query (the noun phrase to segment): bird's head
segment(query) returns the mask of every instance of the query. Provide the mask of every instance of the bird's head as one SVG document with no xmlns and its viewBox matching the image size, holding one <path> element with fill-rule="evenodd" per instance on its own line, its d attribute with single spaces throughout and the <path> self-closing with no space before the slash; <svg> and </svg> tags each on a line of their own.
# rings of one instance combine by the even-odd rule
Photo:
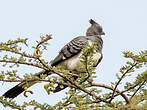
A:
<svg viewBox="0 0 147 110">
<path fill-rule="evenodd" d="M 105 35 L 105 33 L 104 33 L 102 28 L 99 24 L 94 21 L 95 20 L 90 19 L 89 21 L 91 25 L 88 29 L 86 33 L 86 36 L 99 35 Z"/>
</svg>

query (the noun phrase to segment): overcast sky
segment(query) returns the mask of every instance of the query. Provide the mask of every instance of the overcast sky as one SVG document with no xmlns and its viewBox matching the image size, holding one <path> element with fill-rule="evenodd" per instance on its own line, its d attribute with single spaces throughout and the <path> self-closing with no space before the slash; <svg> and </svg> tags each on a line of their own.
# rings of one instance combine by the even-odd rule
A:
<svg viewBox="0 0 147 110">
<path fill-rule="evenodd" d="M 53 35 L 53 39 L 49 41 L 50 45 L 47 51 L 43 54 L 45 59 L 49 61 L 54 58 L 62 47 L 71 40 L 75 37 L 79 36 L 84 35 L 87 29 L 90 25 L 88 20 L 92 18 L 100 24 L 101 24 L 106 35 L 103 36 L 104 44 L 103 53 L 104 57 L 101 63 L 97 68 L 96 72 L 98 77 L 96 81 L 99 83 L 103 83 L 107 84 L 112 81 L 116 80 L 115 75 L 119 70 L 120 66 L 124 64 L 126 60 L 123 56 L 122 52 L 128 50 L 136 52 L 147 49 L 147 0 L 0 0 L 0 42 L 9 40 L 10 39 L 15 39 L 19 37 L 25 37 L 29 38 L 32 45 L 35 44 L 35 40 L 38 40 L 40 35 L 51 34 Z M 36 99 L 42 103 L 47 103 L 52 105 L 61 100 L 65 95 L 65 90 L 59 93 L 55 94 L 48 95 L 43 88 L 43 84 L 37 84 L 29 89 L 34 90 L 34 94 L 29 96 L 29 98 L 24 98 L 23 94 L 16 98 L 16 102 L 20 103 L 24 101 L 28 101 L 31 99 Z M 17 83 L 3 83 L 5 84 L 0 83 L 1 90 L 0 91 L 0 95 L 15 85 Z M 35 70 L 28 70 L 32 72 Z M 0 103 L 0 108 L 2 106 Z M 24 71 L 27 72 L 27 69 Z"/>
</svg>

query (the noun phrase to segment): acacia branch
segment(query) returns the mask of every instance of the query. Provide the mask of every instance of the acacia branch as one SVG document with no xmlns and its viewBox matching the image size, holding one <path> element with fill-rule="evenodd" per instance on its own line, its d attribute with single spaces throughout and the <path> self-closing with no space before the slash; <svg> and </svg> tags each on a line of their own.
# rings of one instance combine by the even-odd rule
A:
<svg viewBox="0 0 147 110">
<path fill-rule="evenodd" d="M 146 80 L 141 83 L 141 84 L 133 94 L 130 98 L 129 100 L 131 101 L 132 99 L 140 89 L 144 84 L 145 84 Z"/>
<path fill-rule="evenodd" d="M 46 38 L 40 40 L 42 41 L 38 42 L 37 40 L 38 44 L 36 45 L 36 49 L 39 49 L 35 52 L 34 52 L 36 57 L 37 57 L 37 59 L 44 67 L 48 68 L 48 66 L 42 62 L 42 60 L 38 57 L 36 56 L 41 56 L 39 55 L 38 55 L 38 51 L 40 51 L 39 48 L 40 45 L 42 45 L 49 40 L 53 38 L 51 36 L 53 35 L 49 34 L 51 35 L 46 34 Z M 39 53 L 41 54 L 41 52 Z"/>
<path fill-rule="evenodd" d="M 61 108 L 64 108 L 70 105 L 71 104 L 73 103 L 69 102 L 72 97 L 72 95 L 70 95 L 68 99 L 62 104 Z"/>
<path fill-rule="evenodd" d="M 88 69 L 88 57 L 89 56 L 85 55 L 85 64 L 86 62 L 85 67 L 86 71 L 88 75 L 81 83 L 85 82 L 88 78 L 89 80 L 90 74 L 90 73 Z"/>
<path fill-rule="evenodd" d="M 96 96 L 87 90 L 78 85 L 72 81 L 68 78 L 62 75 L 56 71 L 54 70 L 53 72 L 55 73 L 70 83 L 70 84 L 76 86 L 74 87 L 84 92 L 93 97 L 94 97 L 99 100 L 103 102 L 109 103 L 107 101 L 101 98 Z"/>
<path fill-rule="evenodd" d="M 136 84 L 135 85 L 130 87 L 127 89 L 121 92 L 124 93 L 132 89 L 133 89 L 138 86 L 141 82 L 140 82 Z"/>
<path fill-rule="evenodd" d="M 36 64 L 25 62 L 17 61 L 5 60 L 0 60 L 0 62 L 7 63 L 8 63 L 21 64 L 30 66 L 37 67 L 42 69 L 44 68 Z"/>
<path fill-rule="evenodd" d="M 51 35 L 47 34 L 46 33 L 46 38 L 44 39 L 39 42 L 38 43 L 36 47 L 37 48 L 44 43 L 53 38 L 51 36 L 53 35 L 49 34 Z"/>
<path fill-rule="evenodd" d="M 22 79 L 16 80 L 18 79 L 12 80 L 4 79 L 0 79 L 0 81 L 5 82 L 32 82 L 36 81 L 35 82 L 37 81 L 40 82 L 38 81 L 47 82 L 60 84 L 67 86 L 69 86 L 67 84 L 62 82 L 50 80 L 48 79 L 42 79 L 38 78 L 36 79 Z M 70 86 L 73 87 L 75 86 Z"/>
<path fill-rule="evenodd" d="M 22 43 L 26 45 L 27 45 L 26 42 L 28 39 L 28 38 L 21 39 L 19 38 L 16 40 L 11 40 L 10 42 L 10 40 L 6 42 L 2 43 L 4 42 L 0 43 L 0 46 L 5 45 L 9 46 L 10 45 L 19 44 L 17 43 Z"/>
<path fill-rule="evenodd" d="M 115 93 L 118 86 L 127 73 L 135 66 L 138 64 L 136 63 L 133 65 L 128 69 L 126 71 L 121 77 L 115 86 L 111 97 L 110 102 L 113 100 L 114 96 Z"/>
<path fill-rule="evenodd" d="M 48 66 L 42 62 L 40 58 L 37 58 L 40 63 L 41 63 L 43 67 L 48 68 Z"/>
<path fill-rule="evenodd" d="M 103 84 L 91 83 L 91 86 L 101 87 L 104 88 L 114 91 L 114 89 L 110 86 Z M 122 96 L 125 100 L 127 104 L 130 103 L 128 97 L 124 94 L 122 93 L 124 92 L 122 92 L 117 89 L 116 88 L 116 92 Z"/>
<path fill-rule="evenodd" d="M 0 50 L 9 52 L 17 54 L 28 58 L 32 58 L 36 59 L 38 57 L 34 57 L 36 56 L 25 54 L 23 51 L 22 53 L 17 51 L 13 51 L 13 49 L 8 49 L 4 48 L 4 49 L 1 48 Z"/>
<path fill-rule="evenodd" d="M 15 105 L 8 102 L 6 101 L 8 100 L 3 100 L 5 99 L 1 100 L 0 101 L 1 103 L 6 106 L 6 105 L 13 109 L 20 110 L 22 109 L 18 106 L 20 105 Z"/>
</svg>

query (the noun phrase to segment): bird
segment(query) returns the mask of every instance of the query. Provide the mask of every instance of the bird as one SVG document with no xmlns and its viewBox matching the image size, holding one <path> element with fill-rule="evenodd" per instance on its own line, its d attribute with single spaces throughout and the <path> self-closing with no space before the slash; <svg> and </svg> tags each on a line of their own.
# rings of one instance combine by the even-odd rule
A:
<svg viewBox="0 0 147 110">
<path fill-rule="evenodd" d="M 102 26 L 92 19 L 90 19 L 89 22 L 91 25 L 87 30 L 86 35 L 84 36 L 79 36 L 73 39 L 62 48 L 59 53 L 55 58 L 55 59 L 51 61 L 51 66 L 59 66 L 63 69 L 71 71 L 75 71 L 73 72 L 76 73 L 80 74 L 81 68 L 80 70 L 81 64 L 82 64 L 80 58 L 81 60 L 82 50 L 83 48 L 87 46 L 92 44 L 94 41 L 97 46 L 96 52 L 94 53 L 93 58 L 93 67 L 96 67 L 101 61 L 103 57 L 102 51 L 103 45 L 103 41 L 101 35 L 105 35 L 104 31 L 103 30 Z M 37 82 L 33 82 L 25 83 L 27 82 L 22 82 L 20 83 L 3 94 L 4 97 L 7 98 L 14 98 L 16 97 L 24 91 L 25 91 L 25 87 L 29 87 L 35 84 Z M 68 87 L 69 86 L 62 85 L 62 89 L 61 86 L 61 84 L 58 84 L 55 88 L 54 93 L 58 92 Z M 49 71 L 45 70 L 47 71 L 42 71 L 36 74 L 36 76 L 40 77 L 41 74 L 44 74 L 49 75 Z"/>
</svg>

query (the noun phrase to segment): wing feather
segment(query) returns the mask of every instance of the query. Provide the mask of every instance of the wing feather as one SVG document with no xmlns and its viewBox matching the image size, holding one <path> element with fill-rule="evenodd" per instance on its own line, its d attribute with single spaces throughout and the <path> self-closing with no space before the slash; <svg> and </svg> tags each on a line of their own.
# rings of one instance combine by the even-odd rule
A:
<svg viewBox="0 0 147 110">
<path fill-rule="evenodd" d="M 88 44 L 88 41 L 86 37 L 84 36 L 81 36 L 77 37 L 72 40 L 62 48 L 58 55 L 51 63 L 52 66 L 55 66 L 61 62 L 79 53 L 82 49 L 84 47 Z"/>
</svg>

